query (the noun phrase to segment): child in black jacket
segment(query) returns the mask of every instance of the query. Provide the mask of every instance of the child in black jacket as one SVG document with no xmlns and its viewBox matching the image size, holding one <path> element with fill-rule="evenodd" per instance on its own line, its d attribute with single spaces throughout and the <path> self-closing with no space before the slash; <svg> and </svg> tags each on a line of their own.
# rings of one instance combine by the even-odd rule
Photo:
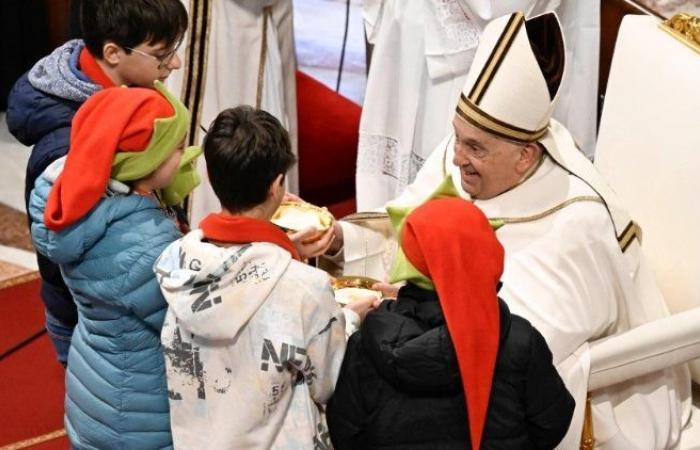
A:
<svg viewBox="0 0 700 450">
<path fill-rule="evenodd" d="M 385 301 L 378 310 L 368 315 L 360 330 L 350 338 L 335 392 L 328 405 L 327 418 L 332 441 L 336 449 L 550 449 L 555 447 L 567 432 L 574 409 L 574 401 L 552 364 L 552 356 L 541 334 L 524 319 L 511 314 L 503 301 L 497 298 L 497 287 L 503 266 L 503 250 L 482 213 L 469 202 L 459 199 L 431 200 L 408 215 L 401 234 L 400 265 L 408 283 L 400 291 L 396 301 Z"/>
</svg>

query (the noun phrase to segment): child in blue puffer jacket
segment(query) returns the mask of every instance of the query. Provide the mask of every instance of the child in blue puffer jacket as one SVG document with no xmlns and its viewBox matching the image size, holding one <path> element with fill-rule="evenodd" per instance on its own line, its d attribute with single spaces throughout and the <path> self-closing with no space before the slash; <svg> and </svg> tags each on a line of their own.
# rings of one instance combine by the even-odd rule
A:
<svg viewBox="0 0 700 450">
<path fill-rule="evenodd" d="M 68 150 L 72 119 L 80 106 L 92 95 L 102 89 L 121 85 L 151 87 L 155 79 L 164 80 L 175 70 L 181 68 L 181 61 L 175 52 L 187 29 L 188 21 L 187 12 L 180 0 L 86 0 L 81 2 L 81 27 L 85 38 L 68 41 L 39 61 L 25 74 L 18 79 L 9 95 L 6 119 L 9 131 L 24 145 L 33 146 L 26 169 L 25 184 L 25 201 L 28 209 L 29 197 L 37 178 L 54 161 L 66 155 Z M 42 280 L 41 295 L 46 311 L 46 327 L 60 362 L 65 365 L 72 335 L 77 319 L 77 310 L 73 299 L 64 282 L 59 267 L 38 252 L 37 261 Z"/>
<path fill-rule="evenodd" d="M 189 125 L 188 111 L 156 81 L 156 90 L 141 88 L 109 88 L 94 94 L 78 111 L 73 122 L 70 153 L 49 166 L 37 180 L 29 204 L 33 240 L 37 250 L 59 265 L 66 283 L 77 304 L 78 320 L 69 354 L 66 378 L 65 426 L 74 449 L 157 449 L 172 448 L 164 360 L 160 345 L 160 333 L 167 306 L 152 271 L 153 263 L 166 246 L 180 237 L 176 222 L 164 212 L 163 206 L 179 203 L 197 184 L 197 177 L 191 162 L 201 151 L 199 147 L 182 148 Z"/>
</svg>

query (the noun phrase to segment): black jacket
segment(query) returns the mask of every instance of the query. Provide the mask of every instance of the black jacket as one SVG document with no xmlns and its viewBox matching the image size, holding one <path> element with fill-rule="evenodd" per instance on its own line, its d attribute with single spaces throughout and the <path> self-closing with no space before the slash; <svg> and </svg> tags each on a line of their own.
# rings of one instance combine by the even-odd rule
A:
<svg viewBox="0 0 700 450">
<path fill-rule="evenodd" d="M 327 418 L 331 439 L 336 449 L 460 449 L 471 448 L 466 409 L 458 364 L 437 296 L 434 292 L 409 284 L 400 290 L 397 301 L 384 301 L 377 310 L 368 315 L 360 330 L 350 338 L 335 392 L 327 407 Z M 552 356 L 541 334 L 524 319 L 510 313 L 505 303 L 499 299 L 501 332 L 498 356 L 482 443 L 482 449 L 550 449 L 556 446 L 568 430 L 575 403 L 552 364 Z"/>
</svg>

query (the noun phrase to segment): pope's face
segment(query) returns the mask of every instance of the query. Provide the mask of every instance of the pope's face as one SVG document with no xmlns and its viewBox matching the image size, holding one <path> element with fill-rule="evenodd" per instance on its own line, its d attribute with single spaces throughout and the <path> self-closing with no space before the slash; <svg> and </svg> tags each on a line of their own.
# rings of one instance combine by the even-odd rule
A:
<svg viewBox="0 0 700 450">
<path fill-rule="evenodd" d="M 461 186 L 473 199 L 490 199 L 514 187 L 522 179 L 522 153 L 525 146 L 500 139 L 468 123 L 458 116 L 454 116 L 453 123 L 455 134 L 455 143 L 453 163 L 460 168 Z"/>
</svg>

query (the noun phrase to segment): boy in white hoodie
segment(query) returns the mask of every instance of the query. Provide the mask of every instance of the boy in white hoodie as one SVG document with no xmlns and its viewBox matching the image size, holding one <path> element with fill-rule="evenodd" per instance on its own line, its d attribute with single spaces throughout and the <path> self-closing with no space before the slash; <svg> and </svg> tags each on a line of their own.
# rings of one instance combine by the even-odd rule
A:
<svg viewBox="0 0 700 450">
<path fill-rule="evenodd" d="M 334 299 L 327 274 L 302 263 L 297 250 L 286 235 L 269 221 L 285 195 L 284 176 L 295 160 L 287 133 L 273 116 L 263 111 L 244 106 L 222 111 L 212 125 L 203 144 L 210 182 L 222 205 L 222 213 L 207 215 L 198 228 L 166 248 L 153 268 L 169 306 L 161 336 L 165 354 L 173 439 L 176 448 L 191 449 L 313 449 L 331 448 L 322 407 L 333 392 L 346 347 L 346 317 L 354 328 L 373 306 L 372 299 L 353 303 L 350 310 L 339 308 Z"/>
</svg>

